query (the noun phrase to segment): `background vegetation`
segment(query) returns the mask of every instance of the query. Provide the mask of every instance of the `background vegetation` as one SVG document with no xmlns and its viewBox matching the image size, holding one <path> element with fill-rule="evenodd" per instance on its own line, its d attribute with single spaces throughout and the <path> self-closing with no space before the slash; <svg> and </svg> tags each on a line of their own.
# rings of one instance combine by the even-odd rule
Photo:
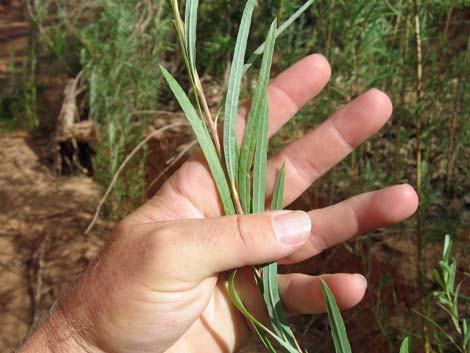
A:
<svg viewBox="0 0 470 353">
<path fill-rule="evenodd" d="M 377 261 L 373 255 L 378 243 L 391 246 L 388 240 L 392 235 L 403 241 L 402 245 L 414 259 L 406 270 L 407 278 L 398 280 L 393 271 L 386 270 L 371 284 L 369 298 L 373 319 L 390 352 L 397 352 L 402 336 L 410 334 L 415 351 L 438 352 L 468 351 L 468 346 L 459 345 L 463 330 L 437 306 L 440 290 L 430 270 L 437 265 L 436 247 L 440 248 L 446 232 L 454 238 L 454 249 L 460 264 L 456 269 L 456 281 L 464 281 L 457 298 L 461 315 L 456 322 L 469 315 L 468 256 L 470 233 L 470 73 L 470 3 L 465 0 L 353 0 L 320 0 L 278 40 L 273 71 L 278 73 L 309 53 L 321 52 L 331 61 L 333 76 L 325 91 L 299 114 L 275 139 L 274 145 L 279 148 L 316 126 L 339 107 L 368 89 L 375 87 L 387 91 L 396 106 L 393 119 L 383 131 L 356 150 L 351 156 L 313 186 L 297 204 L 306 208 L 325 206 L 357 193 L 400 182 L 409 182 L 417 188 L 422 204 L 415 218 L 391 230 L 374 232 L 348 245 L 347 249 L 369 273 Z M 24 4 L 31 25 L 27 53 L 19 68 L 16 60 L 11 60 L 9 81 L 0 95 L 0 127 L 5 133 L 19 127 L 30 129 L 35 133 L 53 135 L 57 117 L 43 100 L 45 77 L 63 77 L 73 78 L 82 73 L 86 88 L 81 97 L 80 120 L 92 119 L 96 124 L 98 137 L 93 156 L 94 177 L 105 189 L 127 155 L 148 133 L 158 111 L 175 111 L 176 107 L 160 76 L 158 64 L 162 63 L 174 73 L 184 73 L 184 64 L 178 53 L 168 3 L 163 0 L 93 0 L 79 2 L 64 0 L 46 0 Z M 244 0 L 216 1 L 201 1 L 198 46 L 199 71 L 214 101 L 220 100 L 223 93 Z M 145 177 L 147 156 L 145 149 L 134 158 L 121 175 L 106 203 L 106 217 L 116 220 L 123 217 L 139 204 L 148 181 Z M 255 12 L 255 32 L 250 39 L 251 52 L 261 43 L 273 16 L 283 22 L 303 1 L 261 0 Z M 246 76 L 244 95 L 248 98 L 254 87 L 255 74 Z M 382 261 L 394 267 L 394 252 L 390 250 Z M 298 325 L 322 325 L 300 320 Z M 400 289 L 400 283 L 405 283 L 406 289 Z M 54 99 L 61 102 L 59 93 Z"/>
</svg>

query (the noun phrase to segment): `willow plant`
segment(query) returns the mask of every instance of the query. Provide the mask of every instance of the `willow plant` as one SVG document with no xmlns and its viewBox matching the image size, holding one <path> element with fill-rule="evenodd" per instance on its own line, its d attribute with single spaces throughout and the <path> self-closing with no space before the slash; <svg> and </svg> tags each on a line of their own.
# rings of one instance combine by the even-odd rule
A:
<svg viewBox="0 0 470 353">
<path fill-rule="evenodd" d="M 161 67 L 163 75 L 185 114 L 196 136 L 205 157 L 218 190 L 226 215 L 259 213 L 265 211 L 266 170 L 267 166 L 269 110 L 267 93 L 276 39 L 316 1 L 309 0 L 278 28 L 277 19 L 272 22 L 265 42 L 245 61 L 246 49 L 256 0 L 247 0 L 241 20 L 232 62 L 228 86 L 222 105 L 215 118 L 210 111 L 196 67 L 196 36 L 198 0 L 186 0 L 184 22 L 181 17 L 177 0 L 171 0 L 172 9 L 178 38 L 191 85 L 195 93 L 193 103 L 179 84 L 165 68 Z M 280 297 L 277 278 L 277 263 L 271 263 L 263 266 L 252 268 L 254 279 L 264 300 L 271 324 L 266 326 L 247 310 L 234 285 L 237 270 L 233 270 L 228 278 L 228 288 L 233 304 L 249 321 L 269 352 L 276 353 L 275 345 L 280 347 L 284 353 L 303 353 L 287 321 Z M 255 89 L 242 143 L 239 148 L 236 140 L 235 129 L 243 76 L 259 56 L 262 56 L 258 81 Z M 333 340 L 338 353 L 347 353 L 351 351 L 343 321 L 333 296 L 326 283 L 322 281 L 322 287 L 325 295 Z M 281 210 L 284 190 L 285 168 L 283 167 L 278 175 L 272 200 L 271 210 Z M 217 121 L 222 112 L 224 116 L 223 123 L 223 142 L 219 140 Z"/>
</svg>

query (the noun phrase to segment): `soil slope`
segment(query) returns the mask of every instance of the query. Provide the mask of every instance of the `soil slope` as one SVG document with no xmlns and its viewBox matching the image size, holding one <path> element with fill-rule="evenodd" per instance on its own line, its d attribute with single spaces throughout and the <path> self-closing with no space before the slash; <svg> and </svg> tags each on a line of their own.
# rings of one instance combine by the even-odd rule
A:
<svg viewBox="0 0 470 353">
<path fill-rule="evenodd" d="M 90 236 L 85 236 L 83 232 L 90 220 L 96 206 L 99 190 L 92 180 L 85 177 L 57 178 L 52 174 L 48 165 L 50 145 L 38 138 L 33 139 L 23 132 L 16 132 L 8 136 L 0 137 L 0 309 L 1 313 L 0 318 L 0 352 L 8 352 L 27 333 L 32 323 L 46 313 L 53 301 L 62 296 L 69 285 L 97 253 L 103 242 L 103 236 L 108 232 L 101 223 Z M 34 140 L 34 149 L 30 144 Z"/>
</svg>

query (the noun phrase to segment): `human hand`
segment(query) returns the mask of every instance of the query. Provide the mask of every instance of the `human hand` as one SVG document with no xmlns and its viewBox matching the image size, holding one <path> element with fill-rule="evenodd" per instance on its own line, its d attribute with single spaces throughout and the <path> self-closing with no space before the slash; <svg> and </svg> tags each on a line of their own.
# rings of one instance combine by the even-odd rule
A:
<svg viewBox="0 0 470 353">
<path fill-rule="evenodd" d="M 116 227 L 98 259 L 91 265 L 45 326 L 44 332 L 54 332 L 58 338 L 35 346 L 49 346 L 50 351 L 60 351 L 68 341 L 76 347 L 76 351 L 124 353 L 135 352 L 234 352 L 249 338 L 251 331 L 247 323 L 231 304 L 222 273 L 231 269 L 278 260 L 284 264 L 299 262 L 365 231 L 398 222 L 415 212 L 417 205 L 417 195 L 409 185 L 403 185 L 356 196 L 338 204 L 309 212 L 268 212 L 256 215 L 222 217 L 223 211 L 216 188 L 202 155 L 198 152 L 172 176 L 154 198 L 130 215 Z M 353 149 L 385 124 L 392 112 L 391 102 L 385 94 L 377 90 L 371 90 L 340 109 L 321 125 L 283 150 L 269 161 L 267 175 L 267 196 L 272 193 L 276 177 L 284 162 L 286 167 L 285 206 L 293 201 L 319 177 L 349 154 Z M 271 136 L 308 101 L 320 92 L 330 78 L 330 68 L 325 58 L 319 55 L 312 55 L 302 60 L 275 79 L 269 89 Z M 279 275 L 280 291 L 286 310 L 291 313 L 319 313 L 325 310 L 319 278 L 300 274 Z M 364 294 L 367 284 L 362 276 L 351 274 L 324 275 L 342 309 L 358 304 Z M 264 317 L 263 305 L 249 270 L 241 270 L 237 276 L 237 287 L 250 311 L 260 317 Z M 248 105 L 240 109 L 238 135 L 242 135 Z M 26 352 L 34 346 L 35 339 L 42 342 L 40 330 L 24 348 Z"/>
</svg>

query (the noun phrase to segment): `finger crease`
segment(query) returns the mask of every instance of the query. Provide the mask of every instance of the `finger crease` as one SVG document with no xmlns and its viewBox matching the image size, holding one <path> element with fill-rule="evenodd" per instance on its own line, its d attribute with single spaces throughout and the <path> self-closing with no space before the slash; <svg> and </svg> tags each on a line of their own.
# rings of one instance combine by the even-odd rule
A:
<svg viewBox="0 0 470 353">
<path fill-rule="evenodd" d="M 284 88 L 274 81 L 271 85 L 269 89 L 274 89 L 279 93 L 285 98 L 285 103 L 287 102 L 288 104 L 292 106 L 292 115 L 300 109 L 299 105 Z"/>
<path fill-rule="evenodd" d="M 184 200 L 185 200 L 188 205 L 192 209 L 195 214 L 199 214 L 201 218 L 205 218 L 205 216 L 203 212 L 195 205 L 185 193 L 178 185 L 174 183 L 173 178 L 171 178 L 168 182 L 170 189 Z"/>
<path fill-rule="evenodd" d="M 321 232 L 320 233 L 319 227 L 315 227 L 315 224 L 312 224 L 312 229 L 310 237 L 310 242 L 315 250 L 316 253 L 320 253 L 327 249 L 329 247 L 329 243 L 327 240 L 326 236 Z"/>
<path fill-rule="evenodd" d="M 355 230 L 349 235 L 352 236 L 359 234 L 360 230 L 360 220 L 358 211 L 356 209 L 352 203 L 350 206 L 350 209 L 352 213 L 352 221 L 353 223 L 351 228 Z"/>
<path fill-rule="evenodd" d="M 307 158 L 303 161 L 306 162 L 308 167 L 308 171 L 305 170 L 305 166 L 298 163 L 299 159 L 295 158 L 291 158 L 287 152 L 282 153 L 284 161 L 288 164 L 292 166 L 292 167 L 301 177 L 305 181 L 310 184 L 315 180 L 322 174 L 319 169 L 311 158 Z"/>
<path fill-rule="evenodd" d="M 293 279 L 288 276 L 284 276 L 285 283 L 284 283 L 282 292 L 280 296 L 283 304 L 287 311 L 288 312 L 296 312 L 296 310 L 294 306 L 289 299 L 290 297 L 289 293 L 291 290 L 292 284 L 292 280 Z"/>
<path fill-rule="evenodd" d="M 334 118 L 332 118 L 329 120 L 332 126 L 334 131 L 338 137 L 338 138 L 343 145 L 350 151 L 351 151 L 355 148 L 354 147 L 345 137 L 345 136 L 337 126 Z"/>
<path fill-rule="evenodd" d="M 241 220 L 239 216 L 235 216 L 236 228 L 237 233 L 238 237 L 241 241 L 245 248 L 247 246 L 248 242 L 248 241 L 246 238 L 246 232 L 244 232 L 242 231 L 242 227 Z"/>
</svg>

